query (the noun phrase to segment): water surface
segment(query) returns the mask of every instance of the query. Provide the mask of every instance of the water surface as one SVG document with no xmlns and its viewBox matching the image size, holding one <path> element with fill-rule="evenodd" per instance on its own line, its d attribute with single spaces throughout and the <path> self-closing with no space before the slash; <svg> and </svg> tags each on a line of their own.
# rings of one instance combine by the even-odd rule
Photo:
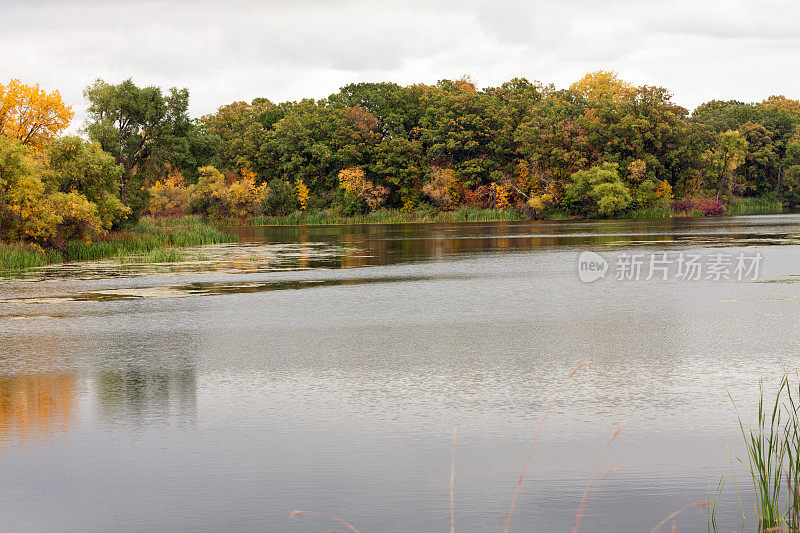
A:
<svg viewBox="0 0 800 533">
<path fill-rule="evenodd" d="M 746 509 L 752 509 L 748 484 L 735 455 L 744 457 L 729 391 L 746 420 L 752 419 L 759 377 L 771 387 L 784 370 L 798 370 L 800 311 L 800 216 L 766 216 L 654 221 L 623 221 L 236 228 L 242 243 L 204 248 L 203 259 L 183 265 L 134 266 L 103 262 L 45 269 L 32 279 L 0 282 L 0 520 L 3 531 L 327 531 L 340 525 L 310 516 L 289 518 L 294 508 L 340 515 L 364 532 L 448 530 L 449 522 L 450 438 L 457 426 L 455 499 L 457 531 L 501 531 L 517 478 L 539 421 L 572 368 L 587 361 L 556 401 L 537 444 L 514 514 L 511 531 L 569 531 L 596 458 L 621 422 L 628 424 L 603 457 L 599 474 L 620 465 L 591 495 L 582 531 L 645 531 L 686 503 L 707 499 L 708 486 L 727 474 L 719 512 L 726 531 L 742 522 L 731 471 L 733 461 Z M 613 264 L 622 253 L 763 254 L 759 281 L 616 281 L 612 275 L 588 285 L 578 279 L 577 260 L 583 250 L 595 250 Z M 698 513 L 686 512 L 678 522 L 680 530 L 697 527 Z"/>
</svg>

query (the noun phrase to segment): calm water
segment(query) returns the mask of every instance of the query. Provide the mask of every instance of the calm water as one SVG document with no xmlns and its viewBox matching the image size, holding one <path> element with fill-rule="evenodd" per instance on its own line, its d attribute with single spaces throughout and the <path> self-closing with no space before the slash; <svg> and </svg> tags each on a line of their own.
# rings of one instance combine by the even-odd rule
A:
<svg viewBox="0 0 800 533">
<path fill-rule="evenodd" d="M 708 487 L 727 475 L 719 512 L 725 532 L 742 522 L 726 446 L 744 459 L 730 391 L 746 420 L 752 419 L 759 377 L 771 388 L 784 369 L 798 370 L 800 354 L 800 216 L 767 216 L 703 220 L 407 225 L 237 229 L 243 243 L 206 248 L 200 260 L 181 266 L 124 267 L 108 262 L 42 271 L 37 279 L 0 282 L 0 531 L 233 531 L 322 532 L 342 526 L 311 516 L 289 518 L 294 508 L 343 516 L 364 533 L 446 531 L 449 526 L 450 445 L 453 427 L 457 427 L 455 505 L 457 532 L 502 531 L 513 490 L 540 418 L 573 367 L 587 361 L 556 402 L 538 442 L 513 517 L 511 531 L 569 531 L 594 462 L 620 423 L 628 424 L 601 461 L 599 475 L 616 463 L 622 465 L 593 491 L 581 530 L 594 532 L 647 531 L 673 510 L 707 497 Z M 615 280 L 613 270 L 622 253 L 762 254 L 760 281 Z M 578 277 L 578 256 L 583 249 L 599 252 L 611 265 L 607 278 L 584 284 Z M 752 516 L 751 486 L 733 457 L 747 515 Z M 699 514 L 691 510 L 678 519 L 679 530 L 696 530 Z"/>
</svg>

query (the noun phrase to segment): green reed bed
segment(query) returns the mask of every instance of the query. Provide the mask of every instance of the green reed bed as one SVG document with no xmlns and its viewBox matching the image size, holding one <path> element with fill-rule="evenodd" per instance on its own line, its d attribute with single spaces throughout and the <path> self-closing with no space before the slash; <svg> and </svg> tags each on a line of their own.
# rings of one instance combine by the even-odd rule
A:
<svg viewBox="0 0 800 533">
<path fill-rule="evenodd" d="M 349 216 L 326 210 L 308 212 L 296 211 L 288 215 L 276 216 L 259 216 L 247 219 L 228 219 L 220 221 L 221 226 L 251 226 L 319 225 L 391 224 L 404 223 L 459 222 L 512 221 L 526 220 L 524 216 L 516 209 L 502 210 L 464 207 L 454 211 L 441 211 L 429 210 L 403 211 L 395 209 L 383 209 L 368 213 Z"/>
<path fill-rule="evenodd" d="M 749 471 L 751 475 L 756 501 L 756 520 L 760 531 L 800 531 L 800 425 L 798 421 L 800 386 L 793 388 L 787 376 L 783 376 L 773 402 L 766 401 L 762 383 L 759 387 L 760 394 L 756 427 L 746 429 L 740 417 L 740 430 L 747 446 Z"/>
<path fill-rule="evenodd" d="M 25 243 L 14 243 L 8 244 L 0 242 L 0 273 L 11 272 L 18 272 L 33 268 L 40 267 L 48 264 L 61 262 L 63 258 L 61 254 L 53 250 L 45 250 L 38 246 Z"/>
<path fill-rule="evenodd" d="M 730 202 L 726 208 L 726 214 L 733 215 L 752 215 L 775 214 L 779 214 L 783 212 L 783 205 L 781 201 L 761 198 L 735 198 Z"/>
<path fill-rule="evenodd" d="M 169 247 L 156 249 L 150 251 L 142 254 L 124 255 L 119 255 L 119 260 L 120 264 L 134 264 L 141 263 L 145 264 L 166 263 L 173 263 L 185 261 L 188 256 L 184 251 L 178 248 Z"/>
<path fill-rule="evenodd" d="M 180 219 L 169 221 L 150 219 L 144 219 L 131 230 L 110 233 L 106 238 L 88 243 L 73 241 L 67 244 L 64 251 L 64 258 L 68 261 L 76 261 L 93 260 L 139 254 L 148 254 L 160 249 L 202 245 L 236 241 L 235 237 L 199 222 L 192 218 L 186 218 L 186 224 L 180 224 Z"/>
<path fill-rule="evenodd" d="M 101 238 L 88 243 L 81 241 L 69 241 L 60 249 L 45 249 L 36 245 L 20 243 L 4 244 L 0 243 L 0 275 L 18 275 L 29 269 L 66 261 L 83 261 L 116 258 L 122 263 L 126 262 L 153 263 L 180 261 L 186 257 L 178 248 L 236 241 L 235 236 L 220 231 L 206 224 L 198 217 L 184 217 L 173 219 L 162 219 L 144 218 L 131 228 L 121 231 L 112 232 Z"/>
</svg>

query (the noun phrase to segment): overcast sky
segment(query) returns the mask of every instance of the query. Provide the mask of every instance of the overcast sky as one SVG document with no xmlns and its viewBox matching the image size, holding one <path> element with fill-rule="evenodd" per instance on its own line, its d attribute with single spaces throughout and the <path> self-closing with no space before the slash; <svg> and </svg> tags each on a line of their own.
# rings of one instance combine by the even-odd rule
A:
<svg viewBox="0 0 800 533">
<path fill-rule="evenodd" d="M 0 84 L 12 78 L 58 90 L 76 112 L 74 130 L 84 119 L 83 88 L 98 77 L 114 83 L 130 77 L 139 85 L 179 86 L 190 89 L 192 116 L 200 116 L 233 101 L 264 97 L 276 101 L 326 97 L 346 83 L 358 81 L 393 81 L 404 84 L 470 75 L 482 88 L 517 76 L 565 87 L 589 71 L 609 68 L 635 84 L 660 84 L 672 90 L 676 102 L 690 109 L 708 99 L 761 100 L 773 93 L 800 98 L 800 2 L 792 1 L 607 1 L 559 0 L 554 2 L 507 0 L 384 0 L 202 1 L 0 0 Z"/>
</svg>

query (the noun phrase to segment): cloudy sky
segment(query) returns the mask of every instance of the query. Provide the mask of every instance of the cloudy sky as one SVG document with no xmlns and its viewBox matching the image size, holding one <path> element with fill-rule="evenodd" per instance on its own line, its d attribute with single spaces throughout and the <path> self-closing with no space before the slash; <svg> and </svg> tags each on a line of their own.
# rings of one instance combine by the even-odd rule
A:
<svg viewBox="0 0 800 533">
<path fill-rule="evenodd" d="M 325 97 L 344 84 L 356 81 L 432 82 L 468 74 L 483 88 L 519 76 L 565 87 L 592 69 L 611 69 L 635 84 L 657 84 L 669 87 L 678 103 L 690 109 L 709 98 L 760 100 L 773 93 L 800 98 L 800 4 L 794 0 L 737 1 L 673 0 L 669 2 L 622 0 L 523 0 L 343 0 L 113 1 L 91 0 L 0 0 L 0 84 L 14 77 L 59 91 L 76 112 L 73 130 L 85 116 L 82 89 L 98 77 L 114 83 L 130 77 L 139 85 L 189 87 L 192 114 L 197 117 L 231 101 L 265 97 L 275 101 Z"/>
</svg>

